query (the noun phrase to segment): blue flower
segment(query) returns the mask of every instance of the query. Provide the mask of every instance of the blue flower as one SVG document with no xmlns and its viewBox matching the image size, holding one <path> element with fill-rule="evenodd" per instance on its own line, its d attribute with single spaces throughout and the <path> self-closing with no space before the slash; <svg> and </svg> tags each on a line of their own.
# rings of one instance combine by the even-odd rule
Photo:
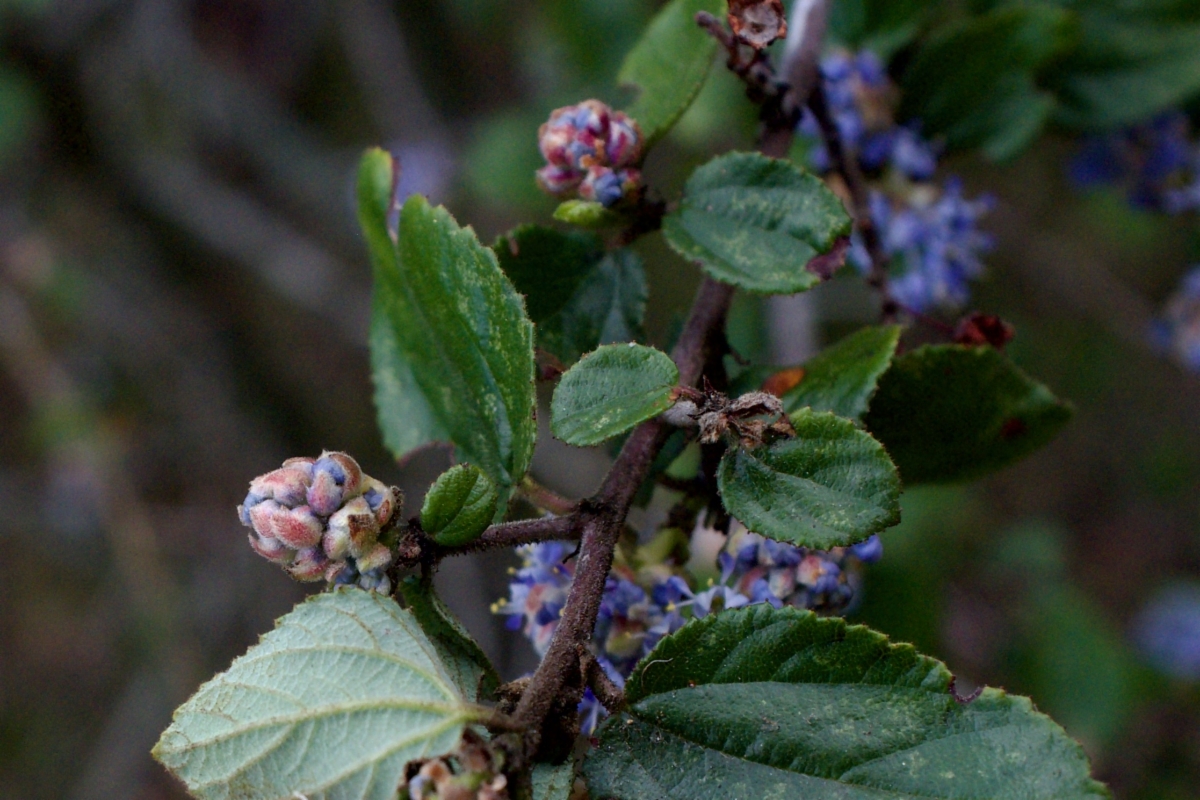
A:
<svg viewBox="0 0 1200 800">
<path fill-rule="evenodd" d="M 892 293 L 901 304 L 912 311 L 923 312 L 935 306 L 959 307 L 966 303 L 969 296 L 969 281 L 979 276 L 984 268 L 979 256 L 993 247 L 993 238 L 976 227 L 979 219 L 993 208 L 994 201 L 987 195 L 970 200 L 963 197 L 961 181 L 950 178 L 939 193 L 924 189 L 912 191 L 894 204 L 882 192 L 872 192 L 870 200 L 872 217 L 880 233 L 884 249 L 893 261 Z M 870 261 L 860 237 L 855 233 L 850 259 L 864 272 L 869 271 Z"/>
<path fill-rule="evenodd" d="M 1119 186 L 1124 188 L 1130 203 L 1137 207 L 1176 213 L 1200 208 L 1200 146 L 1189 139 L 1189 120 L 1180 111 L 1168 111 L 1148 123 L 1105 135 L 1088 137 L 1068 165 L 1068 176 L 1077 187 Z"/>
<path fill-rule="evenodd" d="M 849 550 L 851 554 L 864 563 L 875 563 L 883 556 L 883 545 L 878 535 L 872 535 L 869 539 L 850 546 Z"/>
<path fill-rule="evenodd" d="M 1171 354 L 1182 364 L 1192 370 L 1200 370 L 1200 264 L 1185 274 L 1178 289 L 1167 302 L 1160 317 L 1155 323 L 1152 333 L 1155 341 L 1161 349 Z"/>
<path fill-rule="evenodd" d="M 1185 680 L 1200 680 L 1200 585 L 1179 585 L 1160 592 L 1142 611 L 1135 620 L 1134 639 L 1149 661 L 1166 674 Z"/>
</svg>

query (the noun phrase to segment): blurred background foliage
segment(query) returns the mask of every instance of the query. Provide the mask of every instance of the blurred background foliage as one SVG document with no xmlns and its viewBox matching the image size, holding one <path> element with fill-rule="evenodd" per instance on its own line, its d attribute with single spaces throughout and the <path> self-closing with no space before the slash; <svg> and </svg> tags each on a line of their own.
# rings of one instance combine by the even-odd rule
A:
<svg viewBox="0 0 1200 800">
<path fill-rule="evenodd" d="M 554 203 L 535 189 L 536 129 L 551 109 L 590 96 L 622 102 L 611 76 L 657 3 L 638 0 L 6 0 L 0 3 L 0 681 L 0 797 L 168 799 L 184 795 L 147 754 L 176 704 L 251 643 L 299 598 L 302 590 L 249 550 L 234 512 L 248 480 L 292 455 L 349 450 L 371 474 L 406 488 L 409 514 L 446 457 L 434 452 L 401 467 L 390 461 L 376 434 L 365 342 L 370 272 L 352 214 L 353 169 L 362 147 L 382 142 L 403 161 L 402 187 L 445 203 L 486 242 L 518 222 L 547 219 Z M 1139 122 L 1198 97 L 1200 6 L 1188 0 L 1017 3 L 833 0 L 834 35 L 887 57 L 905 92 L 905 109 L 952 147 L 940 170 L 998 198 L 984 225 L 999 241 L 972 303 L 1016 324 L 1013 359 L 1078 407 L 1077 419 L 1049 449 L 975 486 L 915 490 L 906 496 L 903 525 L 884 534 L 885 558 L 870 569 L 858 618 L 947 661 L 965 689 L 985 682 L 1030 695 L 1084 744 L 1120 798 L 1200 797 L 1200 685 L 1153 670 L 1136 649 L 1140 611 L 1162 589 L 1200 579 L 1200 378 L 1160 356 L 1147 336 L 1155 310 L 1200 251 L 1195 220 L 1131 208 L 1115 190 L 1076 191 L 1065 175 L 1080 132 Z M 793 363 L 873 318 L 870 295 L 846 273 L 801 303 L 739 299 L 730 336 L 745 356 Z M 692 167 L 722 149 L 752 146 L 755 118 L 736 81 L 717 68 L 698 101 L 647 164 L 648 181 L 670 198 Z M 487 615 L 488 603 L 505 593 L 507 557 L 453 561 L 438 576 L 444 594 L 512 678 L 533 665 L 527 644 Z M 676 328 L 699 277 L 657 241 L 641 241 L 652 291 L 649 338 L 662 344 Z M 544 431 L 534 471 L 546 485 L 580 497 L 604 474 L 605 454 L 556 446 Z"/>
</svg>

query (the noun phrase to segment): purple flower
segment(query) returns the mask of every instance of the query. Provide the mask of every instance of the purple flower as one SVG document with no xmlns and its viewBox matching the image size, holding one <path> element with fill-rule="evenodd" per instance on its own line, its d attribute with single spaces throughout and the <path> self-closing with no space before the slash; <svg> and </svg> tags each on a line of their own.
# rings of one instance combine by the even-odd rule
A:
<svg viewBox="0 0 1200 800">
<path fill-rule="evenodd" d="M 1200 680 L 1200 585 L 1179 585 L 1161 591 L 1139 614 L 1134 623 L 1134 638 L 1139 648 L 1150 662 L 1166 674 L 1185 680 Z"/>
<path fill-rule="evenodd" d="M 880 560 L 883 554 L 883 545 L 878 535 L 872 535 L 869 539 L 850 546 L 849 550 L 852 555 L 864 563 L 874 563 Z"/>
<path fill-rule="evenodd" d="M 1200 370 L 1200 264 L 1184 275 L 1177 290 L 1169 299 L 1155 325 L 1154 338 L 1160 347 L 1171 354 L 1186 367 L 1193 370 Z"/>
</svg>

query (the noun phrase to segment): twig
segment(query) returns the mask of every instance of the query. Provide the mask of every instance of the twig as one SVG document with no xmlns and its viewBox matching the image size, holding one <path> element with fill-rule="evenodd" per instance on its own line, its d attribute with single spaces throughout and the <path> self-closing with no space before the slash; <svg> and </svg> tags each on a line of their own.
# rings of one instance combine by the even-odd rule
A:
<svg viewBox="0 0 1200 800">
<path fill-rule="evenodd" d="M 557 629 L 546 654 L 517 706 L 514 716 L 531 730 L 525 753 L 532 757 L 540 744 L 540 734 L 554 705 L 568 698 L 577 702 L 585 681 L 578 647 L 591 641 L 615 547 L 630 505 L 670 430 L 658 418 L 639 425 L 626 442 L 599 492 L 581 505 L 582 543 L 574 578 Z M 697 383 L 706 360 L 707 347 L 713 334 L 722 328 L 734 288 L 706 278 L 700 287 L 687 322 L 673 354 L 683 386 Z"/>
<path fill-rule="evenodd" d="M 579 519 L 576 515 L 549 517 L 496 524 L 491 526 L 477 539 L 465 545 L 450 547 L 439 545 L 428 539 L 422 541 L 419 555 L 413 560 L 422 561 L 422 556 L 436 560 L 446 557 L 455 556 L 496 549 L 509 549 L 523 545 L 549 541 L 578 539 L 580 534 Z"/>
<path fill-rule="evenodd" d="M 527 476 L 521 483 L 520 492 L 534 505 L 540 509 L 560 516 L 571 514 L 577 510 L 579 505 L 577 501 L 572 501 L 559 495 L 536 481 L 531 477 Z"/>
<path fill-rule="evenodd" d="M 611 714 L 625 707 L 626 700 L 623 692 L 605 672 L 597 658 L 584 645 L 580 645 L 580 656 L 586 683 L 593 691 L 597 698 Z"/>
<path fill-rule="evenodd" d="M 843 178 L 850 193 L 855 223 L 861 234 L 871 263 L 867 283 L 879 292 L 881 299 L 881 321 L 885 323 L 894 322 L 899 312 L 899 305 L 891 293 L 887 274 L 888 258 L 871 214 L 869 195 L 856 154 L 852 153 L 843 140 L 839 129 L 829 110 L 823 86 L 818 82 L 809 96 L 808 104 L 817 122 L 835 172 Z"/>
</svg>

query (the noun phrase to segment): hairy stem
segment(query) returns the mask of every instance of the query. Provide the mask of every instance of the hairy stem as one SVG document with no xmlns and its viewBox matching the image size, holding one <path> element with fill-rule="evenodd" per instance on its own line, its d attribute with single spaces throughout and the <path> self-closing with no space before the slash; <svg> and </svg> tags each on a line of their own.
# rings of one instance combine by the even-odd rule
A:
<svg viewBox="0 0 1200 800">
<path fill-rule="evenodd" d="M 462 555 L 487 550 L 513 547 L 547 541 L 570 540 L 580 538 L 579 519 L 574 515 L 555 517 L 548 517 L 497 524 L 489 527 L 475 540 L 462 546 L 446 547 L 427 540 L 422 546 L 436 561 L 444 557 Z"/>
<path fill-rule="evenodd" d="M 578 647 L 588 645 L 593 635 L 605 583 L 612 564 L 615 547 L 633 499 L 670 431 L 658 418 L 639 425 L 626 442 L 598 493 L 583 503 L 577 516 L 581 522 L 582 542 L 573 581 L 557 628 L 546 654 L 520 700 L 514 715 L 530 732 L 530 756 L 536 751 L 544 722 L 557 700 L 581 693 L 584 683 Z M 683 386 L 697 383 L 705 363 L 708 345 L 715 333 L 721 331 L 734 288 L 706 278 L 698 291 L 687 322 L 673 354 Z"/>
</svg>

